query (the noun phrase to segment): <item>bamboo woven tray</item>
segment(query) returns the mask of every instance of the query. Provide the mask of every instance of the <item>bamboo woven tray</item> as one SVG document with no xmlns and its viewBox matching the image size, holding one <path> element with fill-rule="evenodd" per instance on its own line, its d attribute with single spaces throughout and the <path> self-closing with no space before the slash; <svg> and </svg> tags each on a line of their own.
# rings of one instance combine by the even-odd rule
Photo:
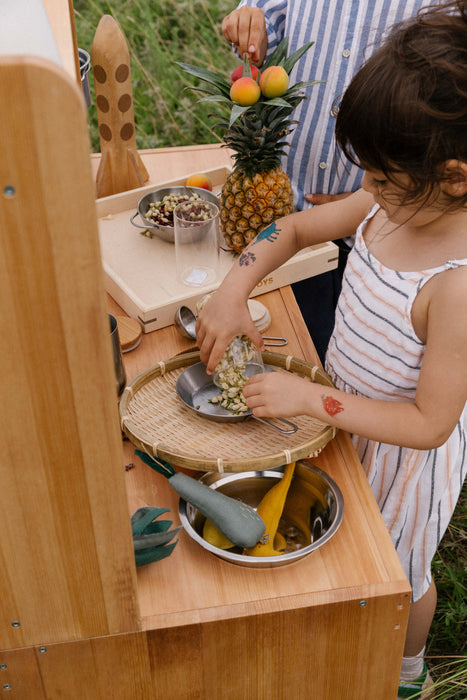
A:
<svg viewBox="0 0 467 700">
<path fill-rule="evenodd" d="M 284 435 L 254 420 L 247 420 L 236 423 L 218 423 L 198 415 L 183 404 L 176 394 L 176 380 L 186 367 L 200 361 L 200 352 L 189 352 L 163 361 L 137 376 L 125 389 L 120 401 L 120 418 L 123 432 L 137 447 L 176 466 L 203 471 L 236 472 L 274 468 L 291 461 L 317 455 L 336 434 L 336 429 L 308 416 L 299 416 L 289 419 L 299 426 L 297 432 L 291 435 Z M 263 361 L 281 371 L 289 371 L 326 386 L 333 386 L 328 376 L 318 367 L 293 357 L 273 352 L 263 352 Z"/>
</svg>

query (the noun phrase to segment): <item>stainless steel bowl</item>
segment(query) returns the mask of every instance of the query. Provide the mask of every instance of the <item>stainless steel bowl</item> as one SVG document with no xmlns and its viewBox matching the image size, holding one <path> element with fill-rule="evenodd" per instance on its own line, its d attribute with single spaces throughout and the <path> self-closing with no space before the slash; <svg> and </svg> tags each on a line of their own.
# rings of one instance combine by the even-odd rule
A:
<svg viewBox="0 0 467 700">
<path fill-rule="evenodd" d="M 152 202 L 161 202 L 166 195 L 173 194 L 185 194 L 189 195 L 194 193 L 198 194 L 200 198 L 213 203 L 219 206 L 219 201 L 217 196 L 211 192 L 202 188 L 194 187 L 176 186 L 172 186 L 154 190 L 144 195 L 139 201 L 137 207 L 137 212 L 130 218 L 130 222 L 137 228 L 148 229 L 160 238 L 169 242 L 174 243 L 174 230 L 173 226 L 163 226 L 156 224 L 151 219 L 146 219 L 145 215 L 148 210 L 149 206 Z M 135 222 L 135 218 L 139 215 L 144 225 Z"/>
<path fill-rule="evenodd" d="M 335 482 L 323 471 L 307 462 L 297 461 L 294 474 L 278 529 L 287 542 L 287 548 L 284 554 L 268 557 L 255 557 L 243 554 L 241 549 L 235 548 L 224 550 L 213 546 L 202 537 L 205 518 L 194 506 L 180 498 L 179 504 L 179 515 L 182 525 L 189 536 L 209 552 L 231 563 L 248 567 L 269 568 L 287 565 L 306 556 L 327 542 L 335 533 L 339 527 L 343 516 L 344 504 L 341 492 Z M 229 496 L 240 500 L 256 508 L 264 495 L 281 477 L 285 467 L 271 470 L 235 473 L 222 475 L 212 472 L 208 473 L 201 478 L 203 482 Z"/>
</svg>

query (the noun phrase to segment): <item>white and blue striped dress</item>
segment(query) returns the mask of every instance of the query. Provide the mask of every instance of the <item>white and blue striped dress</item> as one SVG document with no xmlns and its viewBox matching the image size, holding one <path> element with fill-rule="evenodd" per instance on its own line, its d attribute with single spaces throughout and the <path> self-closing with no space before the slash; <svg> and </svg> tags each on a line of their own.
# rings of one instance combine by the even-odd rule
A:
<svg viewBox="0 0 467 700">
<path fill-rule="evenodd" d="M 467 259 L 447 262 L 440 267 L 416 272 L 399 272 L 385 267 L 368 251 L 363 236 L 364 226 L 377 210 L 375 206 L 357 231 L 355 246 L 349 255 L 336 314 L 336 322 L 326 358 L 326 368 L 338 389 L 375 399 L 409 401 L 414 399 L 425 347 L 416 335 L 411 322 L 411 309 L 417 294 L 428 280 L 447 269 L 467 264 Z M 431 583 L 431 561 L 450 520 L 466 475 L 467 465 L 466 441 L 467 433 L 467 407 L 448 441 L 438 448 L 425 451 L 395 446 L 353 436 L 353 441 L 406 574 L 412 586 L 413 601 L 419 600 Z"/>
<path fill-rule="evenodd" d="M 325 82 L 305 89 L 306 98 L 294 112 L 292 118 L 300 123 L 286 140 L 291 144 L 287 155 L 283 157 L 283 166 L 293 185 L 295 207 L 299 210 L 310 207 L 304 198 L 306 193 L 324 193 L 333 194 L 358 190 L 361 184 L 362 172 L 354 166 L 337 161 L 334 133 L 338 102 L 354 75 L 364 62 L 381 44 L 383 37 L 394 24 L 414 16 L 421 7 L 433 4 L 433 0 L 243 0 L 238 6 L 247 5 L 261 8 L 265 14 L 269 54 L 285 36 L 289 39 L 289 55 L 310 41 L 316 42 L 295 66 L 291 74 L 291 83 L 318 79 Z"/>
</svg>

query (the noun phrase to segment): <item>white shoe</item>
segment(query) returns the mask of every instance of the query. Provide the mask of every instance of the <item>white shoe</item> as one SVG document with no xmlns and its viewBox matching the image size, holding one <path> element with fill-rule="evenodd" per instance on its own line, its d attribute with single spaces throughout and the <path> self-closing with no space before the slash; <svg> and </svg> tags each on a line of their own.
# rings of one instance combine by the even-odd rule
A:
<svg viewBox="0 0 467 700">
<path fill-rule="evenodd" d="M 418 678 L 408 681 L 401 681 L 399 687 L 397 700 L 430 700 L 433 696 L 433 681 L 428 671 L 425 660 L 422 674 Z"/>
</svg>

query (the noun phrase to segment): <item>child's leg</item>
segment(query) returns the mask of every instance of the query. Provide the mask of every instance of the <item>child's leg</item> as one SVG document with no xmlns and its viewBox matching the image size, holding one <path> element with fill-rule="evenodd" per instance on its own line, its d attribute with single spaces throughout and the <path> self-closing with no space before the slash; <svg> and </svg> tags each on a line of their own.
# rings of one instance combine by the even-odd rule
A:
<svg viewBox="0 0 467 700">
<path fill-rule="evenodd" d="M 436 588 L 432 580 L 428 590 L 418 601 L 412 604 L 409 617 L 406 640 L 401 668 L 400 681 L 398 693 L 398 700 L 411 697 L 421 700 L 427 700 L 432 697 L 430 690 L 432 683 L 424 660 L 425 646 L 436 607 L 437 597 Z"/>
<path fill-rule="evenodd" d="M 423 596 L 417 601 L 411 605 L 404 651 L 404 656 L 408 657 L 414 656 L 419 653 L 426 643 L 433 618 L 437 602 L 437 596 L 436 587 L 433 580 L 429 588 Z"/>
</svg>

